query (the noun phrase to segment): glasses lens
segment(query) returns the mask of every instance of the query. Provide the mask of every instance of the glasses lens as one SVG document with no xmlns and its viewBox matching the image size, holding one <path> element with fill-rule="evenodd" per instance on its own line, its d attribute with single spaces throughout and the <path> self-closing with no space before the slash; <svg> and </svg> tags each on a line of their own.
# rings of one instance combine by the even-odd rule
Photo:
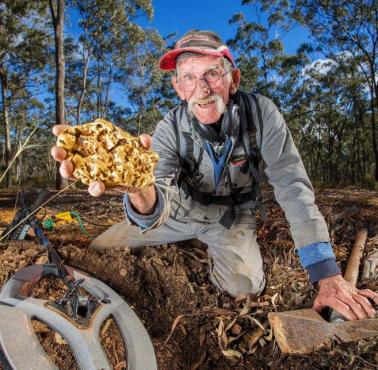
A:
<svg viewBox="0 0 378 370">
<path fill-rule="evenodd" d="M 192 74 L 188 74 L 179 79 L 180 86 L 182 90 L 187 91 L 191 91 L 195 89 L 199 79 L 200 80 L 204 81 L 210 88 L 215 88 L 219 87 L 221 80 L 222 82 L 222 77 L 229 73 L 233 69 L 226 71 L 223 73 L 217 70 L 211 70 L 204 74 L 202 78 L 197 78 L 196 76 Z"/>
<path fill-rule="evenodd" d="M 206 73 L 203 78 L 210 87 L 214 87 L 217 86 L 221 79 L 221 75 L 220 72 L 213 70 Z"/>
<path fill-rule="evenodd" d="M 181 88 L 182 89 L 186 91 L 189 91 L 194 89 L 196 85 L 197 81 L 197 80 L 196 76 L 192 75 L 186 75 L 179 79 L 179 80 Z"/>
</svg>

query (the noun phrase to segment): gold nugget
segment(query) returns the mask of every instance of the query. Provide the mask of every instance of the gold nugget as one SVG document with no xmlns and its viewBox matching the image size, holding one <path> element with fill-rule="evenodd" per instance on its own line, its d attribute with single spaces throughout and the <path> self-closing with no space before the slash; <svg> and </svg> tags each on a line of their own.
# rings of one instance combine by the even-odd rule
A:
<svg viewBox="0 0 378 370">
<path fill-rule="evenodd" d="M 67 159 L 72 161 L 74 168 L 73 175 L 87 185 L 91 182 L 100 180 L 104 183 L 106 187 L 121 186 L 135 187 L 140 189 L 153 184 L 156 181 L 153 173 L 159 157 L 158 154 L 143 147 L 139 138 L 133 136 L 103 119 L 97 119 L 93 122 L 68 128 L 58 135 L 57 146 L 64 148 L 68 152 Z"/>
</svg>

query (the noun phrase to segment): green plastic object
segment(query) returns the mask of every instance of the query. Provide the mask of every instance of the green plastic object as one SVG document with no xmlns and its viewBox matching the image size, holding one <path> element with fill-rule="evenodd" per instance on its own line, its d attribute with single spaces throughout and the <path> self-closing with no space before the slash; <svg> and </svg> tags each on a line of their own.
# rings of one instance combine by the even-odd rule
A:
<svg viewBox="0 0 378 370">
<path fill-rule="evenodd" d="M 52 218 L 50 218 L 42 222 L 43 228 L 45 228 L 47 230 L 52 231 L 54 227 L 54 223 L 55 224 Z"/>
<path fill-rule="evenodd" d="M 83 233 L 84 234 L 90 239 L 94 239 L 94 238 L 85 228 L 82 220 L 78 212 L 74 211 L 71 211 L 70 213 L 71 217 L 75 218 L 79 225 L 79 226 Z M 53 217 L 50 218 L 46 219 L 42 224 L 45 229 L 51 231 L 54 229 L 55 222 Z"/>
</svg>

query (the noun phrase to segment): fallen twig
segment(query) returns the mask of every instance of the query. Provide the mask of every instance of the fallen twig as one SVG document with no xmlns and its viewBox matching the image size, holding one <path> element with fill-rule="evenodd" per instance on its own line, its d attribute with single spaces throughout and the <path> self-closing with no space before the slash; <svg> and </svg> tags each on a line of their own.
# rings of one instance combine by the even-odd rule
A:
<svg viewBox="0 0 378 370">
<path fill-rule="evenodd" d="M 39 125 L 39 123 L 37 123 L 37 124 L 32 131 L 25 141 L 21 146 L 19 150 L 18 150 L 8 166 L 4 172 L 0 179 L 0 184 L 6 174 L 9 170 L 14 162 L 17 158 L 22 152 L 26 147 L 26 145 L 29 141 L 38 127 Z"/>
</svg>

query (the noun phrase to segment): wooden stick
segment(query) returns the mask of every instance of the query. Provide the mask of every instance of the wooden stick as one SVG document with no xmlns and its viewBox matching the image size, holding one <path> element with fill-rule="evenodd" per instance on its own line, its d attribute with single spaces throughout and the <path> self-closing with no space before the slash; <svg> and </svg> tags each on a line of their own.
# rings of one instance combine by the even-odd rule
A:
<svg viewBox="0 0 378 370">
<path fill-rule="evenodd" d="M 365 228 L 359 231 L 357 235 L 347 267 L 344 277 L 345 281 L 346 280 L 354 285 L 358 282 L 359 270 L 360 263 L 364 250 L 365 244 L 367 237 L 367 229 Z"/>
</svg>

